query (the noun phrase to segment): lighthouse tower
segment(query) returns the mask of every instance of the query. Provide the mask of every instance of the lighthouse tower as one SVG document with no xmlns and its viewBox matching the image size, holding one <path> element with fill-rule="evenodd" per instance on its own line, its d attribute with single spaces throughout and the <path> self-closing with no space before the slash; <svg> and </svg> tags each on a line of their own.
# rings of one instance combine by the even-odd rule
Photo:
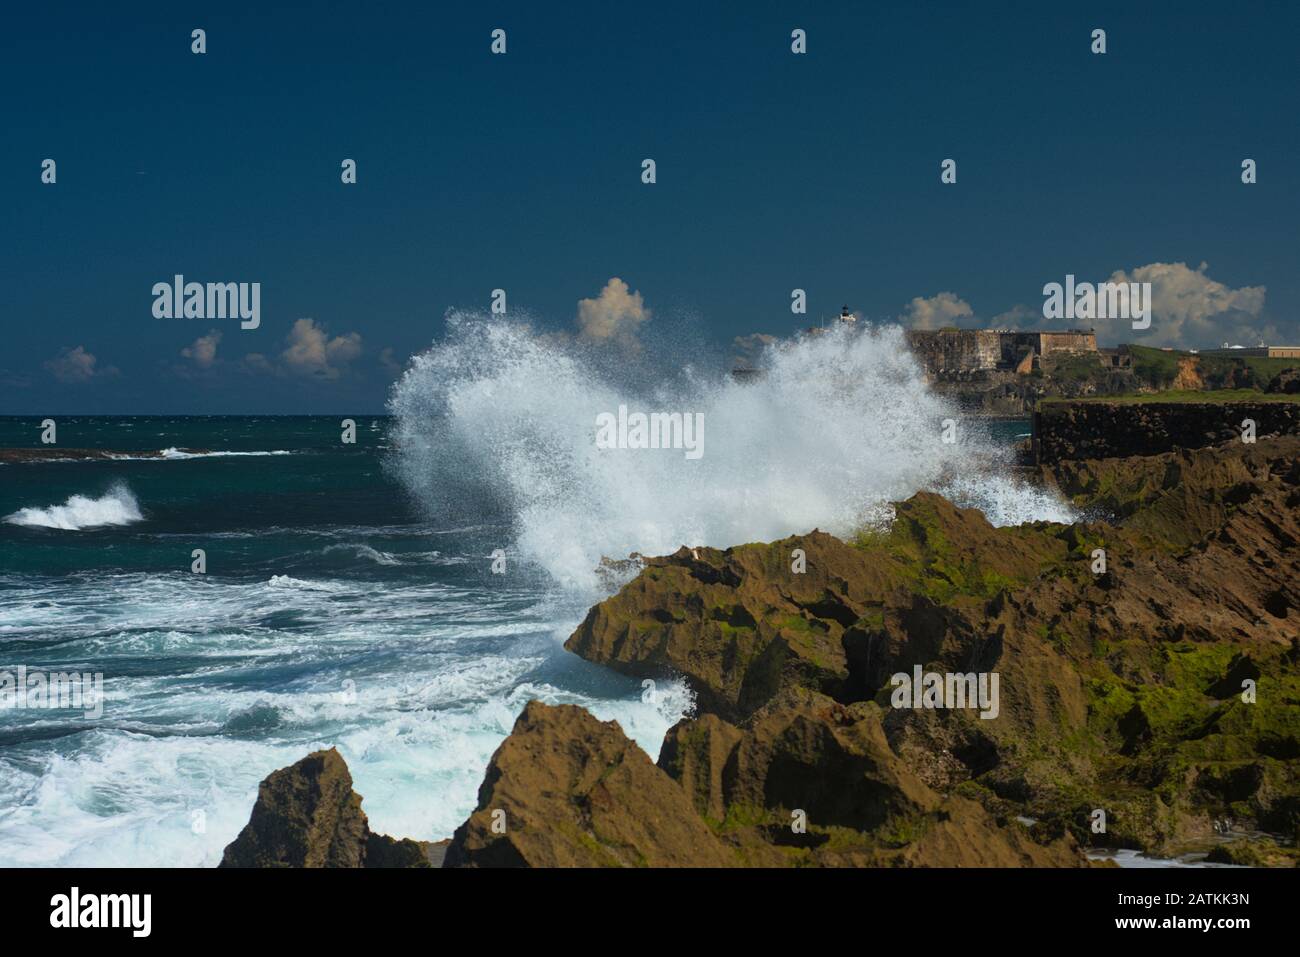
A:
<svg viewBox="0 0 1300 957">
<path fill-rule="evenodd" d="M 843 305 L 839 318 L 839 321 L 843 323 L 855 323 L 857 319 L 856 315 L 851 314 L 847 305 Z"/>
</svg>

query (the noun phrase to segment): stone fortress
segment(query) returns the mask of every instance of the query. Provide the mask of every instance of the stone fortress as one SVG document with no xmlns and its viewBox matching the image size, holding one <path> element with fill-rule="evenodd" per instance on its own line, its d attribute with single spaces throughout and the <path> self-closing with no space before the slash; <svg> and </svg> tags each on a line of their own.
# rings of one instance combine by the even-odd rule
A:
<svg viewBox="0 0 1300 957">
<path fill-rule="evenodd" d="M 1077 398 L 1170 390 L 1195 391 L 1226 388 L 1262 388 L 1277 371 L 1246 368 L 1248 360 L 1285 360 L 1300 358 L 1300 346 L 1238 346 L 1178 352 L 1168 347 L 1139 349 L 1135 346 L 1099 347 L 1094 329 L 1073 329 L 1042 331 L 948 327 L 934 330 L 905 330 L 906 343 L 917 358 L 932 390 L 950 399 L 966 412 L 997 417 L 1019 418 L 1030 415 L 1041 398 Z M 751 366 L 747 357 L 739 357 L 731 375 L 740 382 L 763 379 L 765 371 Z M 846 305 L 831 323 L 856 324 L 858 320 Z M 825 325 L 807 328 L 802 335 L 819 335 L 826 331 Z M 1152 361 L 1160 353 L 1170 354 L 1167 360 Z"/>
<path fill-rule="evenodd" d="M 1099 350 L 1094 330 L 1040 331 L 1036 332 L 1001 329 L 965 329 L 949 327 L 936 330 L 908 330 L 906 335 L 909 346 L 921 361 L 931 382 L 974 380 L 983 374 L 1000 372 L 1027 375 L 1042 368 L 1045 356 L 1051 361 L 1066 356 L 1090 356 L 1096 359 L 1098 367 L 1124 365 L 1122 350 Z M 845 304 L 838 317 L 840 323 L 856 323 L 857 318 Z M 815 327 L 806 331 L 814 334 L 821 331 Z"/>
<path fill-rule="evenodd" d="M 1126 349 L 1100 349 L 1094 330 L 1026 331 L 999 329 L 947 329 L 906 331 L 907 342 L 919 360 L 933 389 L 954 399 L 965 409 L 985 414 L 1011 416 L 1028 414 L 1037 399 L 1047 395 L 1074 395 L 1124 392 L 1133 389 L 1133 360 Z"/>
<path fill-rule="evenodd" d="M 1041 368 L 1044 357 L 1056 358 L 1065 355 L 1091 355 L 1102 358 L 1094 332 L 1079 330 L 1036 332 L 953 328 L 938 330 L 913 330 L 906 333 L 910 347 L 922 362 L 929 376 L 937 381 L 970 378 L 976 373 L 1007 372 L 1024 375 Z"/>
<path fill-rule="evenodd" d="M 1133 390 L 1133 358 L 1125 347 L 1110 349 L 1099 348 L 1094 330 L 1027 331 L 1003 329 L 968 329 L 952 327 L 935 330 L 909 330 L 905 333 L 908 346 L 915 353 L 933 390 L 956 401 L 965 410 L 987 415 L 1017 417 L 1029 414 L 1038 398 L 1048 395 L 1082 395 L 1126 392 Z M 851 325 L 858 319 L 845 305 L 836 320 Z M 738 370 L 732 374 L 743 380 L 762 375 L 758 370 Z M 812 327 L 805 334 L 819 334 L 823 329 Z"/>
</svg>

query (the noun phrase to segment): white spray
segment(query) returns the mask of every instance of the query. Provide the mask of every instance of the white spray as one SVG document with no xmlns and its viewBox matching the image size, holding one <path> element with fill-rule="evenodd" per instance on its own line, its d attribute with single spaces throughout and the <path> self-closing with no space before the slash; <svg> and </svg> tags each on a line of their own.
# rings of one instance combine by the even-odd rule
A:
<svg viewBox="0 0 1300 957">
<path fill-rule="evenodd" d="M 1005 476 L 1003 457 L 979 427 L 929 391 L 898 326 L 839 328 L 767 349 L 765 378 L 743 384 L 722 373 L 703 379 L 680 371 L 657 380 L 623 381 L 606 360 L 573 339 L 540 336 L 519 322 L 454 312 L 447 315 L 447 339 L 415 358 L 391 396 L 399 453 L 395 466 L 407 487 L 436 519 L 451 521 L 490 513 L 511 523 L 518 555 L 544 568 L 561 585 L 583 591 L 595 588 L 594 570 L 602 557 L 667 553 L 683 544 L 721 547 L 820 529 L 843 536 L 880 517 L 887 504 L 928 488 L 983 510 L 995 524 L 1011 524 L 1035 519 L 1070 520 L 1068 507 Z M 596 447 L 595 418 L 624 404 L 702 414 L 709 430 L 707 454 L 692 461 L 671 450 L 619 452 Z M 956 443 L 943 442 L 944 420 L 956 421 Z"/>
</svg>

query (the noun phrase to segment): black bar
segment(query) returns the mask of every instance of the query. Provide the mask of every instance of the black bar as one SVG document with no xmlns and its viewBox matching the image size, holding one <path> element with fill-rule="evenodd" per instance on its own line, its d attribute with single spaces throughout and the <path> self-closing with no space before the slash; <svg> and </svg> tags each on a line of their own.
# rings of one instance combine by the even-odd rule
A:
<svg viewBox="0 0 1300 957">
<path fill-rule="evenodd" d="M 131 870 L 0 871 L 0 907 L 7 944 L 32 938 L 136 941 L 131 928 L 52 928 L 52 898 L 77 887 L 82 900 L 93 894 L 150 894 L 149 940 L 189 945 L 247 941 L 328 944 L 452 939 L 463 932 L 482 943 L 594 940 L 593 932 L 650 937 L 684 931 L 688 925 L 730 941 L 764 937 L 785 928 L 799 933 L 858 934 L 866 942 L 939 940 L 934 933 L 990 941 L 988 935 L 1051 932 L 1054 940 L 1086 942 L 1104 937 L 1181 941 L 1195 935 L 1230 946 L 1256 932 L 1276 934 L 1293 927 L 1298 871 L 1272 869 L 1096 868 L 1076 870 L 708 870 L 688 871 L 502 870 L 330 871 Z M 1249 926 L 1161 927 L 1163 921 L 1244 919 Z M 1125 919 L 1155 920 L 1155 927 L 1118 927 Z"/>
</svg>

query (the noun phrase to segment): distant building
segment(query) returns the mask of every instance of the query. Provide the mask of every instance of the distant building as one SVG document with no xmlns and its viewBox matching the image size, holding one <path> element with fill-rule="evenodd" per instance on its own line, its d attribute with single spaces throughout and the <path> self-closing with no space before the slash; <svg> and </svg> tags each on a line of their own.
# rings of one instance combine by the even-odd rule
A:
<svg viewBox="0 0 1300 957">
<path fill-rule="evenodd" d="M 1099 348 L 1098 352 L 1103 364 L 1113 369 L 1128 370 L 1133 369 L 1133 358 L 1126 345 L 1113 348 Z"/>
<path fill-rule="evenodd" d="M 1254 347 L 1229 346 L 1225 343 L 1223 348 L 1201 350 L 1200 355 L 1213 356 L 1247 358 L 1300 358 L 1300 346 L 1272 346 L 1262 345 Z"/>
<path fill-rule="evenodd" d="M 1099 354 L 1095 333 L 1091 331 L 1075 330 L 1040 332 L 1027 332 L 1004 330 L 969 330 L 952 328 L 939 330 L 914 330 L 906 333 L 908 342 L 931 376 L 941 377 L 983 372 L 1006 371 L 1029 374 L 1043 356 L 1069 354 Z"/>
<path fill-rule="evenodd" d="M 920 361 L 931 381 L 964 382 L 974 380 L 989 381 L 1028 375 L 1040 369 L 1044 357 L 1055 360 L 1071 355 L 1092 356 L 1099 370 L 1108 368 L 1131 370 L 1132 360 L 1125 350 L 1099 350 L 1093 330 L 1068 330 L 1031 332 L 1002 329 L 969 329 L 947 328 L 936 330 L 912 330 L 905 333 L 910 348 Z M 754 381 L 764 377 L 763 371 L 737 367 L 732 374 L 737 381 Z M 845 324 L 855 324 L 858 318 L 844 305 L 837 320 Z M 817 336 L 828 332 L 831 327 L 812 326 L 804 331 L 806 335 Z"/>
</svg>

